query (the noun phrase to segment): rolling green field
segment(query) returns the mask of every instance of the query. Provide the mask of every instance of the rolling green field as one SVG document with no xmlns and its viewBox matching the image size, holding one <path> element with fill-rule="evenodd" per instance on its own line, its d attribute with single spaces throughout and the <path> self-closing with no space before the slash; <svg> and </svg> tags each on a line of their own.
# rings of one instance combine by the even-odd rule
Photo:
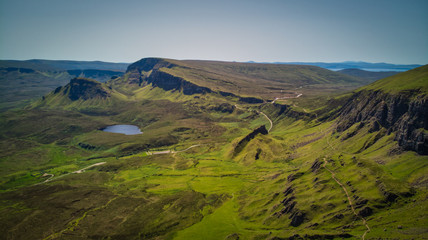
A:
<svg viewBox="0 0 428 240">
<path fill-rule="evenodd" d="M 75 100 L 70 99 L 71 85 L 49 94 L 22 109 L 0 113 L 0 239 L 70 239 L 379 239 L 423 239 L 428 232 L 428 184 L 428 157 L 411 151 L 403 151 L 394 139 L 395 133 L 387 134 L 384 128 L 373 131 L 371 126 L 356 123 L 342 132 L 337 129 L 339 121 L 335 114 L 347 96 L 325 98 L 319 95 L 318 105 L 309 98 L 289 99 L 274 104 L 270 102 L 252 104 L 244 103 L 232 97 L 220 96 L 217 92 L 187 95 L 177 90 L 166 91 L 151 85 L 117 85 L 121 81 L 126 82 L 126 76 L 104 84 L 99 83 L 89 91 L 94 97 Z M 99 129 L 115 124 L 130 124 L 138 126 L 144 134 L 127 135 L 104 132 Z M 251 134 L 261 126 L 270 129 L 270 119 L 274 124 L 268 133 Z M 197 64 L 198 68 L 205 68 L 204 62 Z M 226 64 L 217 63 L 219 68 L 225 68 Z M 79 89 L 82 97 L 87 89 Z M 237 64 L 231 66 L 235 72 Z M 238 74 L 252 75 L 246 72 Z"/>
</svg>

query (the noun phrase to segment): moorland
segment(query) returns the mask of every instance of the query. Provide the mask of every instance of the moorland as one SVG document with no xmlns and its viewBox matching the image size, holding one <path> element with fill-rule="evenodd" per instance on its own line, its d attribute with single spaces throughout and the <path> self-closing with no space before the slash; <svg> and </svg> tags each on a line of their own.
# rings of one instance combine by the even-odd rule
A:
<svg viewBox="0 0 428 240">
<path fill-rule="evenodd" d="M 0 114 L 0 239 L 131 239 L 420 239 L 428 234 L 428 65 L 379 79 L 353 76 L 315 66 L 144 58 L 117 72 L 102 75 L 102 82 L 90 78 L 90 74 L 58 72 L 61 86 L 37 99 L 16 104 Z M 143 134 L 127 135 L 101 131 L 106 127 L 118 124 L 138 125 Z M 4 73 L 20 76 L 28 70 L 17 70 Z M 47 74 L 46 70 L 37 70 L 37 74 Z"/>
</svg>

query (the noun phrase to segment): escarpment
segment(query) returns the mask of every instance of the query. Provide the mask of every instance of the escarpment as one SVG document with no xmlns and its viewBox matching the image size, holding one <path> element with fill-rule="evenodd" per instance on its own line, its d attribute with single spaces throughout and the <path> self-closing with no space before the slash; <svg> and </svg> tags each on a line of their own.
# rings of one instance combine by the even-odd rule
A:
<svg viewBox="0 0 428 240">
<path fill-rule="evenodd" d="M 265 101 L 256 97 L 243 97 L 232 93 L 220 91 L 214 91 L 210 88 L 205 86 L 201 86 L 190 81 L 182 77 L 176 76 L 168 72 L 167 70 L 178 66 L 171 60 L 159 58 L 145 58 L 130 65 L 127 70 L 127 82 L 130 84 L 137 84 L 141 86 L 152 84 L 152 86 L 161 88 L 167 91 L 176 90 L 181 92 L 186 95 L 201 94 L 216 92 L 221 95 L 227 97 L 227 96 L 237 98 L 240 102 L 253 104 L 258 103 L 262 103 Z M 180 68 L 186 68 L 186 66 L 180 66 Z"/>
<path fill-rule="evenodd" d="M 369 132 L 373 132 L 385 128 L 387 134 L 395 133 L 395 139 L 403 150 L 411 150 L 423 155 L 428 155 L 428 96 L 422 94 L 418 95 L 411 92 L 405 92 L 398 94 L 391 94 L 380 91 L 365 91 L 356 92 L 345 104 L 340 111 L 339 120 L 337 130 L 340 132 L 344 131 L 357 122 L 370 127 Z"/>
<path fill-rule="evenodd" d="M 170 90 L 180 90 L 183 94 L 188 95 L 210 93 L 211 89 L 204 87 L 202 87 L 185 80 L 182 78 L 174 76 L 161 70 L 155 70 L 145 79 L 148 83 L 161 88 L 167 91 Z"/>
</svg>

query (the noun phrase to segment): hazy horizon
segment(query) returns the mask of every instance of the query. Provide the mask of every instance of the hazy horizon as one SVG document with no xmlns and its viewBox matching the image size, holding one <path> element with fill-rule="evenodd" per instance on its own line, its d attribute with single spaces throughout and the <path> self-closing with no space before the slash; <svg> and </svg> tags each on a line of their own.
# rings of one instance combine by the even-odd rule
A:
<svg viewBox="0 0 428 240">
<path fill-rule="evenodd" d="M 291 63 L 289 64 L 298 63 L 319 63 L 332 64 L 337 63 L 341 64 L 352 63 L 361 63 L 378 64 L 382 64 L 405 65 L 420 65 L 422 66 L 427 64 L 398 63 L 384 62 L 375 62 L 357 61 L 347 60 L 349 61 L 325 62 L 320 62 L 316 61 L 312 62 L 306 61 L 286 61 L 282 62 L 276 61 L 271 61 L 267 62 L 267 61 L 262 62 L 249 60 L 250 61 L 239 61 L 227 60 L 205 59 L 174 59 L 177 60 L 190 61 L 194 60 L 207 61 L 220 61 L 227 62 L 250 63 L 259 63 L 274 64 Z M 71 61 L 94 62 L 102 62 L 122 64 L 131 64 L 142 59 L 147 58 L 158 58 L 173 59 L 166 57 L 155 57 L 150 56 L 144 57 L 131 62 L 117 61 L 111 62 L 113 61 L 95 60 L 87 60 L 83 59 L 79 60 L 73 59 L 43 59 L 39 58 L 27 59 L 0 59 L 0 61 L 30 61 L 37 60 L 60 61 Z"/>
<path fill-rule="evenodd" d="M 428 16 L 425 12 L 428 7 L 428 2 L 420 0 L 408 1 L 401 0 L 353 1 L 326 0 L 286 1 L 269 0 L 265 1 L 174 1 L 170 0 L 150 1 L 125 0 L 120 2 L 95 0 L 87 1 L 42 0 L 38 1 L 20 0 L 0 0 L 0 60 L 27 60 L 32 59 L 98 61 L 131 63 L 146 57 L 160 57 L 176 59 L 190 59 L 247 62 L 334 62 L 359 61 L 375 63 L 410 64 L 428 64 Z"/>
</svg>

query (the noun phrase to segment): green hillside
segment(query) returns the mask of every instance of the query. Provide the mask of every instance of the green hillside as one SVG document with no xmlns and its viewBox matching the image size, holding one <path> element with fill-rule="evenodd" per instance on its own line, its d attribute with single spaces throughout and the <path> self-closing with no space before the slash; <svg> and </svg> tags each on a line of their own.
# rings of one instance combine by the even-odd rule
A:
<svg viewBox="0 0 428 240">
<path fill-rule="evenodd" d="M 384 92 L 393 94 L 402 92 L 407 91 L 417 91 L 421 94 L 428 94 L 428 65 L 424 66 L 420 67 L 401 73 L 395 75 L 381 80 L 362 88 L 362 90 L 380 90 Z"/>
<path fill-rule="evenodd" d="M 76 78 L 23 108 L 0 113 L 0 239 L 75 239 L 423 239 L 428 231 L 428 158 L 427 99 L 420 94 L 428 68 L 424 67 L 381 80 L 363 88 L 340 96 L 324 97 L 328 93 L 337 93 L 362 85 L 357 80 L 318 67 L 154 59 L 144 59 L 129 66 L 126 75 L 103 83 L 88 78 Z M 129 135 L 102 131 L 106 126 L 130 124 L 138 127 L 143 134 Z M 290 98 L 276 101 L 252 102 L 247 99 L 271 99 L 282 90 Z M 401 82 L 406 94 L 386 91 L 395 81 Z M 296 93 L 311 94 L 319 100 L 297 97 Z"/>
</svg>

